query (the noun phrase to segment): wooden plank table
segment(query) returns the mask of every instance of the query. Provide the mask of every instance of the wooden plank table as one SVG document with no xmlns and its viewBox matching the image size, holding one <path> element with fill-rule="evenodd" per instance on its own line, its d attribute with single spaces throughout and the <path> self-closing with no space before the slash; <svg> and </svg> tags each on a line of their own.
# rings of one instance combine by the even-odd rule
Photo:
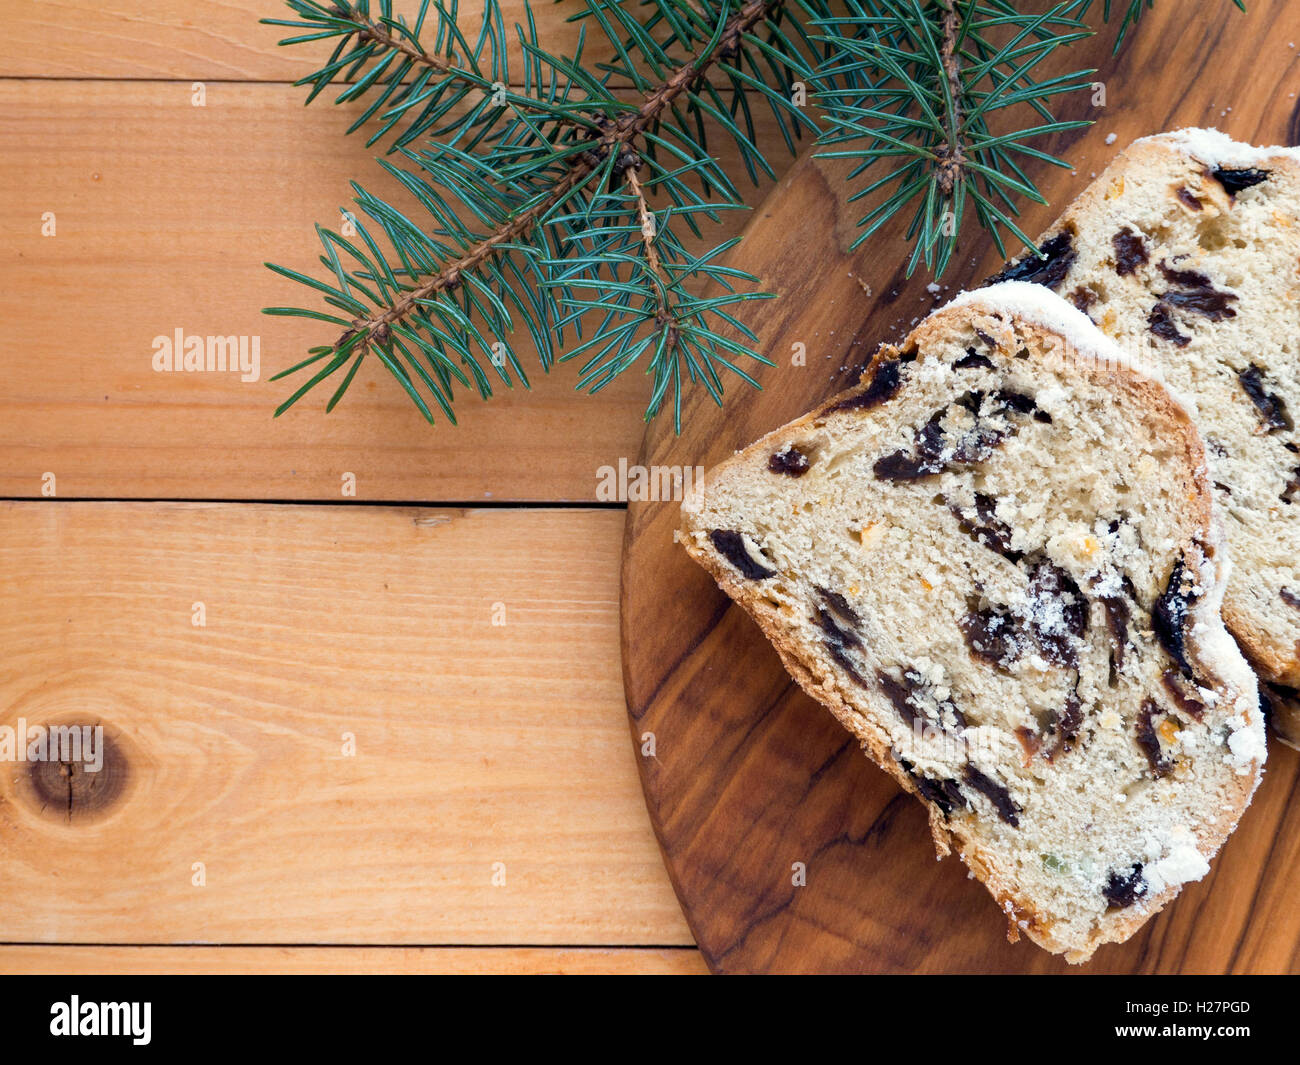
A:
<svg viewBox="0 0 1300 1065">
<path fill-rule="evenodd" d="M 669 884 L 644 808 L 625 719 L 618 650 L 618 565 L 625 513 L 594 503 L 598 467 L 638 453 L 647 383 L 633 374 L 595 398 L 573 392 L 577 373 L 566 368 L 527 391 L 461 405 L 461 426 L 428 428 L 383 374 L 365 374 L 332 416 L 315 396 L 282 420 L 270 416 L 287 389 L 265 379 L 320 340 L 312 325 L 260 315 L 295 288 L 262 268 L 265 259 L 311 268 L 315 223 L 336 220 L 351 178 L 384 188 L 360 138 L 343 136 L 355 108 L 306 107 L 292 80 L 313 68 L 310 49 L 278 50 L 279 31 L 256 20 L 288 12 L 274 0 L 195 5 L 187 0 L 72 1 L 14 6 L 0 50 L 0 309 L 6 386 L 0 400 L 0 722 L 94 718 L 111 741 L 104 773 L 89 787 L 0 766 L 0 972 L 393 971 L 703 972 L 703 966 Z M 261 379 L 154 373 L 151 338 L 180 328 L 190 333 L 261 336 Z M 538 4 L 539 31 L 551 42 L 573 41 L 566 10 Z M 205 107 L 192 106 L 193 82 L 204 82 Z M 56 236 L 41 235 L 44 212 L 54 212 Z M 356 499 L 341 494 L 345 474 L 355 477 Z"/>
</svg>

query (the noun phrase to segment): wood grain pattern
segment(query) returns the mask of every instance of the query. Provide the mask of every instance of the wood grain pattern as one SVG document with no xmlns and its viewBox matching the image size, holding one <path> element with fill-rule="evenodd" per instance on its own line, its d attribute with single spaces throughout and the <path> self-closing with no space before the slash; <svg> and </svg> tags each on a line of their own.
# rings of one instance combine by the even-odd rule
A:
<svg viewBox="0 0 1300 1065">
<path fill-rule="evenodd" d="M 313 294 L 263 268 L 265 259 L 315 273 L 315 222 L 336 227 L 353 178 L 379 192 L 392 190 L 358 137 L 344 137 L 347 108 L 302 107 L 302 90 L 278 85 L 212 85 L 204 108 L 192 107 L 188 83 L 0 81 L 0 233 L 0 315 L 8 340 L 0 354 L 0 497 L 39 497 L 44 474 L 53 472 L 62 497 L 338 500 L 342 473 L 352 472 L 363 501 L 594 500 L 598 467 L 637 454 L 649 379 L 634 369 L 596 397 L 576 392 L 576 363 L 542 376 L 526 329 L 509 338 L 534 381 L 533 391 L 503 389 L 487 403 L 468 395 L 458 406 L 459 425 L 428 426 L 380 364 L 371 360 L 335 413 L 324 414 L 327 392 L 309 397 L 279 420 L 271 412 L 298 385 L 267 380 L 334 334 L 327 325 L 261 315 L 263 305 L 318 305 Z M 160 373 L 152 370 L 153 337 L 186 334 L 260 337 L 261 376 L 252 383 L 230 373 Z M 740 230 L 746 213 L 733 211 L 708 239 L 723 240 Z M 44 212 L 55 213 L 56 236 L 41 235 Z"/>
<path fill-rule="evenodd" d="M 1009 946 L 997 906 L 955 859 L 936 865 L 922 809 L 862 757 L 831 717 L 795 688 L 759 631 L 672 542 L 676 506 L 646 503 L 631 506 L 623 566 L 624 670 L 633 737 L 655 733 L 659 757 L 642 763 L 643 786 L 675 886 L 708 964 L 719 971 L 1058 972 L 1068 967 L 1026 941 Z M 725 416 L 692 402 L 681 440 L 652 426 L 641 457 L 644 464 L 709 465 L 850 383 L 881 340 L 898 336 L 935 302 L 920 275 L 907 281 L 897 259 L 903 233 L 897 225 L 856 254 L 848 251 L 862 207 L 844 205 L 845 168 L 804 158 L 768 199 L 747 233 L 740 262 L 782 293 L 746 318 L 778 365 L 761 373 L 765 392 L 735 396 Z M 1054 148 L 1073 159 L 1078 173 L 1032 169 L 1057 210 L 1122 146 L 1138 136 L 1182 125 L 1218 125 L 1242 140 L 1294 144 L 1297 73 L 1300 7 L 1259 1 L 1242 17 L 1229 6 L 1162 4 L 1145 17 L 1129 48 L 1113 62 L 1102 39 L 1071 55 L 1071 62 L 1099 64 L 1109 106 L 1098 112 L 1083 95 L 1063 107 L 1066 116 L 1098 119 L 1087 133 L 1058 137 Z M 1087 972 L 1300 972 L 1300 912 L 1288 904 L 1300 881 L 1300 756 L 1275 744 L 1266 778 L 1254 804 L 1205 881 L 1196 884 L 1128 944 L 1102 948 Z M 989 241 L 969 239 L 945 283 L 954 291 L 989 275 L 998 265 Z M 1027 212 L 1026 231 L 1038 233 L 1057 212 L 1044 206 Z M 807 887 L 792 887 L 793 862 L 807 863 Z M 790 363 L 794 343 L 807 345 L 807 367 Z"/>
<path fill-rule="evenodd" d="M 102 724 L 114 749 L 99 776 L 70 794 L 31 763 L 0 763 L 0 898 L 4 898 L 4 940 L 16 942 L 688 945 L 692 942 L 662 869 L 626 747 L 617 664 L 617 561 L 624 514 L 605 510 L 436 510 L 248 505 L 47 502 L 0 504 L 0 722 Z M 203 863 L 206 884 L 194 885 L 195 862 Z M 192 622 L 202 603 L 205 626 Z"/>
<path fill-rule="evenodd" d="M 698 951 L 690 948 L 384 947 L 270 947 L 0 946 L 0 974 L 49 975 L 253 974 L 394 975 L 437 974 L 474 975 L 508 974 L 613 975 L 698 975 L 708 972 Z"/>
<path fill-rule="evenodd" d="M 296 18 L 282 0 L 232 0 L 196 5 L 193 0 L 60 0 L 56 3 L 15 4 L 6 14 L 6 34 L 0 42 L 0 71 L 10 77 L 285 81 L 309 74 L 321 63 L 312 61 L 310 48 L 280 49 L 275 43 L 292 32 L 285 28 L 260 25 L 260 18 Z M 578 39 L 578 26 L 566 21 L 576 5 L 542 2 L 533 4 L 539 37 L 564 54 L 572 55 Z M 516 62 L 521 52 L 512 28 L 525 20 L 522 0 L 501 0 L 501 11 L 513 45 L 508 55 Z M 461 31 L 473 42 L 481 24 L 481 5 L 469 0 L 459 2 Z M 395 0 L 394 12 L 412 17 L 419 8 L 418 0 Z"/>
</svg>

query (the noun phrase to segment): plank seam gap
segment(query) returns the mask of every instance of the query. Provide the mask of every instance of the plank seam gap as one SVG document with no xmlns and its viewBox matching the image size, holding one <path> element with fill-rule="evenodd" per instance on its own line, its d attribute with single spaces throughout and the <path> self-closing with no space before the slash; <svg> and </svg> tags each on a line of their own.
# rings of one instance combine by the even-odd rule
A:
<svg viewBox="0 0 1300 1065">
<path fill-rule="evenodd" d="M 352 508 L 471 509 L 505 510 L 532 509 L 627 511 L 627 503 L 573 500 L 450 500 L 436 501 L 414 500 L 350 500 L 278 498 L 260 499 L 180 497 L 127 497 L 63 496 L 53 498 L 34 496 L 0 496 L 0 503 L 36 503 L 44 505 L 56 505 L 62 503 L 122 503 L 299 506 Z"/>
<path fill-rule="evenodd" d="M 312 949 L 321 948 L 354 950 L 373 949 L 427 950 L 433 949 L 480 950 L 514 950 L 521 949 L 566 950 L 695 950 L 699 947 L 693 943 L 688 944 L 524 943 L 481 944 L 475 943 L 382 943 L 278 942 L 255 943 L 119 942 L 84 942 L 0 941 L 0 947 L 85 948 L 114 949 L 130 948 L 207 949 L 244 949 L 291 948 Z"/>
</svg>

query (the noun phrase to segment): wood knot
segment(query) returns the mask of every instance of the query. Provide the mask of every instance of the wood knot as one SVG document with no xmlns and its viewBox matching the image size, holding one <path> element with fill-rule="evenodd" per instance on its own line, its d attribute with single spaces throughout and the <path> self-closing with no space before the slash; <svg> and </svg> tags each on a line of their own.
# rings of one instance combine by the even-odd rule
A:
<svg viewBox="0 0 1300 1065">
<path fill-rule="evenodd" d="M 70 720 L 37 724 L 23 723 L 23 735 L 15 737 L 15 759 L 26 763 L 26 789 L 30 802 L 46 818 L 72 823 L 97 820 L 114 808 L 125 794 L 129 777 L 129 764 L 122 745 L 113 739 L 102 724 Z"/>
</svg>

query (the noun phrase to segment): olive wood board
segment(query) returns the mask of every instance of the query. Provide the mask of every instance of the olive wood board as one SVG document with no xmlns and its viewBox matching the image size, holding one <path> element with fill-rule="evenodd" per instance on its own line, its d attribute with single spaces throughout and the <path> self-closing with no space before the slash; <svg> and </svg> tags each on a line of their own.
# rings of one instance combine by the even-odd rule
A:
<svg viewBox="0 0 1300 1065">
<path fill-rule="evenodd" d="M 1011 944 L 998 905 L 955 856 L 937 863 L 923 808 L 862 755 L 831 715 L 797 689 L 759 629 L 672 540 L 679 510 L 673 502 L 632 502 L 624 545 L 621 610 L 625 692 L 646 802 L 678 898 L 707 963 L 714 972 L 1246 973 L 1300 971 L 1300 803 L 1300 755 L 1274 742 L 1257 797 L 1209 872 L 1125 944 L 1105 946 L 1084 966 L 1071 966 L 1025 939 Z M 847 203 L 847 164 L 805 154 L 759 207 L 732 259 L 779 297 L 744 307 L 745 319 L 776 366 L 757 368 L 762 392 L 734 384 L 721 411 L 699 393 L 687 400 L 680 437 L 666 417 L 648 427 L 638 464 L 705 468 L 849 385 L 881 341 L 900 337 L 921 314 L 996 271 L 1002 258 L 984 233 L 966 233 L 941 292 L 930 293 L 923 269 L 907 278 L 904 223 L 889 226 L 856 251 L 849 250 L 864 205 Z M 1108 33 L 1078 46 L 1069 61 L 1096 68 L 1106 96 L 1078 92 L 1062 104 L 1059 117 L 1093 117 L 1094 126 L 1052 137 L 1047 147 L 1076 168 L 1029 167 L 1051 206 L 1030 206 L 1020 224 L 1035 235 L 1133 138 L 1185 125 L 1212 125 L 1253 143 L 1296 143 L 1300 5 L 1257 1 L 1244 16 L 1230 4 L 1159 4 L 1145 16 L 1125 50 L 1112 60 Z"/>
</svg>

